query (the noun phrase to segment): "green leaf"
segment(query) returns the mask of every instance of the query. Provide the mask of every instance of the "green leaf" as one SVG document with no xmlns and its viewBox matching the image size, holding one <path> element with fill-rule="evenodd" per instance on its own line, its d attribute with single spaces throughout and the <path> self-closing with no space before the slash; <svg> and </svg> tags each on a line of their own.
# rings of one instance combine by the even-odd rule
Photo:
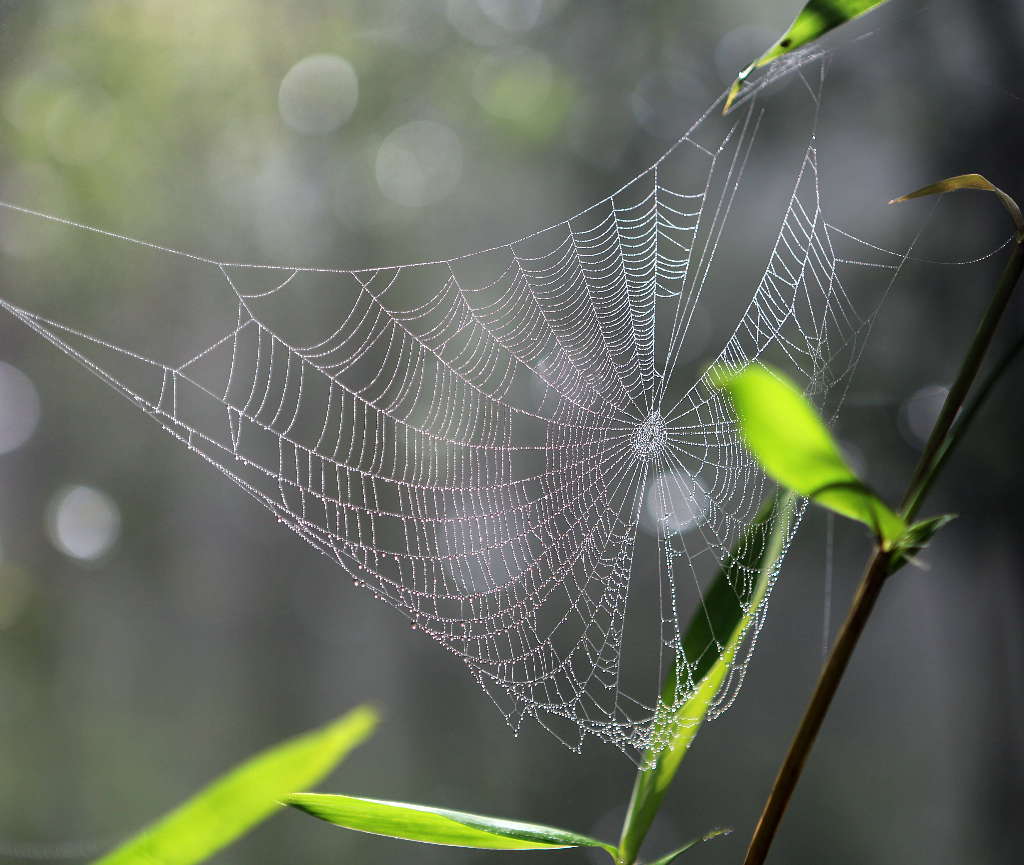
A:
<svg viewBox="0 0 1024 865">
<path fill-rule="evenodd" d="M 1008 194 L 994 185 L 983 176 L 976 173 L 971 173 L 947 178 L 892 200 L 888 204 L 895 204 L 921 197 L 961 190 L 980 190 L 995 193 L 1011 217 L 1019 234 L 1024 234 L 1024 217 L 1016 201 Z"/>
<path fill-rule="evenodd" d="M 92 865 L 190 865 L 204 860 L 248 831 L 281 807 L 281 800 L 293 791 L 316 784 L 352 749 L 368 737 L 377 723 L 376 712 L 365 706 L 353 710 L 331 724 L 285 741 L 258 754 L 222 776 L 192 798 Z"/>
<path fill-rule="evenodd" d="M 888 574 L 892 574 L 914 559 L 928 544 L 934 535 L 944 526 L 957 517 L 953 514 L 945 514 L 920 521 L 910 526 L 903 538 L 895 545 L 889 557 Z"/>
<path fill-rule="evenodd" d="M 595 847 L 603 849 L 614 858 L 617 852 L 613 846 L 579 834 L 556 828 L 415 804 L 401 803 L 349 796 L 307 793 L 297 793 L 286 798 L 286 803 L 329 823 L 363 832 L 431 844 L 495 850 L 543 850 L 579 847 Z"/>
<path fill-rule="evenodd" d="M 795 495 L 785 493 L 766 502 L 727 557 L 690 622 L 682 642 L 682 651 L 693 679 L 699 683 L 689 698 L 674 712 L 682 686 L 676 664 L 669 670 L 662 688 L 652 746 L 645 755 L 644 764 L 653 768 L 638 770 L 620 844 L 620 862 L 633 862 L 687 750 L 697 733 L 734 660 L 745 633 L 769 586 L 780 555 L 789 536 L 794 512 Z M 717 652 L 708 648 L 718 646 Z"/>
<path fill-rule="evenodd" d="M 885 2 L 887 0 L 808 0 L 790 27 L 775 44 L 739 73 L 728 94 L 723 113 L 728 113 L 750 74 L 755 70 L 819 38 L 834 28 L 862 15 Z"/>
<path fill-rule="evenodd" d="M 871 491 L 849 468 L 827 428 L 812 405 L 795 385 L 779 372 L 758 364 L 751 364 L 735 373 L 719 366 L 710 371 L 712 382 L 727 391 L 732 400 L 746 446 L 758 460 L 765 472 L 781 484 L 839 514 L 864 523 L 874 531 L 884 549 L 888 549 L 903 536 L 907 528 L 905 522 Z"/>
<path fill-rule="evenodd" d="M 654 861 L 649 865 L 671 865 L 681 855 L 699 843 L 710 840 L 713 838 L 725 835 L 730 834 L 732 830 L 727 828 L 719 828 L 710 831 L 703 836 L 692 840 L 668 854 Z"/>
</svg>

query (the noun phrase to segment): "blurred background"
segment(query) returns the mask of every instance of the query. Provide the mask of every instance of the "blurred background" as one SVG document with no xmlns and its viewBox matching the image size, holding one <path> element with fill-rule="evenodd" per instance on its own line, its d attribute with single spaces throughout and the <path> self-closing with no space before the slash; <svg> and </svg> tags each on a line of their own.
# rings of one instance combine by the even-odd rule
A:
<svg viewBox="0 0 1024 865">
<path fill-rule="evenodd" d="M 418 0 L 174 3 L 139 0 L 7 0 L 0 4 L 0 199 L 221 260 L 356 266 L 442 258 L 524 235 L 601 199 L 654 160 L 793 19 L 795 0 Z M 564 825 L 614 840 L 635 769 L 618 751 L 591 741 L 579 757 L 533 726 L 516 737 L 454 659 L 373 598 L 103 385 L 11 317 L 0 322 L 0 862 L 81 861 L 128 835 L 250 752 L 371 700 L 386 721 L 321 789 L 436 804 Z M 1024 842 L 1024 600 L 1018 367 L 1000 389 L 925 509 L 960 513 L 925 556 L 929 568 L 903 571 L 887 589 L 850 669 L 780 834 L 772 861 L 794 863 L 1014 863 Z M 998 272 L 1009 223 L 994 201 L 976 195 L 887 209 L 884 201 L 943 176 L 978 170 L 1018 197 L 1024 195 L 1019 159 L 1024 123 L 1024 8 L 1010 0 L 976 3 L 895 1 L 834 36 L 819 129 L 825 205 L 832 222 L 892 249 L 924 227 L 920 254 L 978 264 L 909 267 L 884 305 L 837 429 L 872 484 L 894 499 L 900 493 Z M 745 685 L 732 709 L 700 732 L 652 835 L 651 854 L 721 824 L 735 834 L 695 850 L 688 862 L 737 862 L 868 552 L 862 531 L 837 522 L 830 554 L 826 518 L 811 511 L 777 585 Z M 118 321 L 124 299 L 151 314 L 127 321 L 141 340 L 204 310 L 174 303 L 181 284 L 125 246 L 0 210 L 0 297 L 76 317 Z M 216 863 L 339 862 L 475 863 L 496 856 L 418 846 L 336 830 L 296 813 L 282 813 L 215 859 Z M 745 268 L 762 266 L 769 248 L 752 244 L 719 257 L 719 281 L 750 294 Z M 766 142 L 789 167 L 807 142 L 805 127 L 788 136 L 783 112 Z M 1024 326 L 1019 299 L 998 342 Z M 773 235 L 782 213 L 767 209 L 753 215 Z M 769 109 L 796 81 L 762 97 Z"/>
</svg>

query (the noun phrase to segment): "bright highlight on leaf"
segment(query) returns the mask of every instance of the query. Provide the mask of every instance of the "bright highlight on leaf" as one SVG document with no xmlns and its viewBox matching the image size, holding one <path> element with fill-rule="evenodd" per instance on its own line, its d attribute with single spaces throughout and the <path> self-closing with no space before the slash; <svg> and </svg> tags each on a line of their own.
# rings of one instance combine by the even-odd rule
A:
<svg viewBox="0 0 1024 865">
<path fill-rule="evenodd" d="M 202 861 L 241 836 L 281 807 L 281 802 L 289 793 L 318 783 L 350 751 L 370 735 L 377 722 L 377 713 L 365 706 L 353 710 L 327 726 L 301 735 L 265 750 L 230 771 L 173 811 L 92 865 L 188 865 Z"/>
<path fill-rule="evenodd" d="M 781 484 L 837 513 L 866 524 L 875 534 L 885 548 L 889 548 L 906 533 L 906 524 L 858 478 L 846 463 L 831 435 L 814 408 L 797 387 L 780 373 L 759 364 L 752 364 L 735 373 L 719 366 L 710 371 L 713 383 L 729 392 L 745 444 L 757 459 L 766 473 Z"/>
<path fill-rule="evenodd" d="M 663 684 L 654 741 L 644 760 L 653 767 L 637 775 L 620 845 L 624 862 L 634 860 L 660 806 L 663 798 L 733 663 L 748 626 L 764 598 L 784 545 L 789 536 L 794 515 L 794 495 L 787 493 L 766 502 L 729 555 L 704 596 L 703 604 L 694 614 L 683 638 L 682 649 L 699 683 L 691 696 L 674 713 L 666 708 L 679 704 L 681 690 L 686 684 L 678 681 L 678 667 L 673 664 Z M 669 862 L 695 841 L 663 860 Z M 718 653 L 708 651 L 707 646 L 720 645 Z M 705 840 L 724 831 L 717 831 L 704 836 Z"/>
<path fill-rule="evenodd" d="M 588 837 L 557 828 L 414 804 L 390 802 L 349 796 L 308 793 L 300 793 L 287 797 L 286 803 L 328 822 L 354 830 L 396 838 L 440 845 L 496 850 L 546 850 L 579 847 L 602 848 L 614 859 L 618 851 L 612 846 Z"/>
<path fill-rule="evenodd" d="M 809 0 L 789 28 L 778 41 L 756 60 L 739 73 L 728 94 L 723 113 L 728 113 L 750 74 L 757 69 L 819 38 L 829 31 L 861 15 L 882 4 L 887 0 Z"/>
</svg>

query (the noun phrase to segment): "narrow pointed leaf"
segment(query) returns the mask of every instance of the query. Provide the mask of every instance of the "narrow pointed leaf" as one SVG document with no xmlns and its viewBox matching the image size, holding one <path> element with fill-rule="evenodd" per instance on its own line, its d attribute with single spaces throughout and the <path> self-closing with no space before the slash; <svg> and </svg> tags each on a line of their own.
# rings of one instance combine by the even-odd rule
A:
<svg viewBox="0 0 1024 865">
<path fill-rule="evenodd" d="M 913 561 L 920 552 L 925 549 L 935 534 L 944 526 L 957 517 L 953 514 L 944 514 L 915 523 L 909 527 L 905 535 L 895 546 L 889 558 L 889 574 L 894 573 L 908 563 Z"/>
<path fill-rule="evenodd" d="M 301 793 L 287 797 L 286 803 L 313 816 L 339 826 L 363 832 L 431 844 L 495 850 L 544 850 L 580 847 L 602 848 L 614 858 L 617 852 L 614 847 L 583 835 L 552 827 L 415 804 L 402 803 L 339 795 Z"/>
<path fill-rule="evenodd" d="M 832 436 L 812 405 L 795 385 L 780 373 L 759 364 L 752 364 L 735 373 L 718 367 L 711 371 L 713 382 L 727 391 L 732 401 L 746 446 L 757 459 L 766 473 L 781 484 L 839 514 L 860 521 L 872 529 L 884 548 L 889 548 L 902 537 L 907 528 L 903 519 L 895 513 L 864 484 L 848 466 Z"/>
<path fill-rule="evenodd" d="M 788 30 L 767 50 L 740 73 L 729 91 L 723 112 L 727 114 L 751 73 L 775 60 L 812 42 L 836 27 L 862 15 L 885 2 L 887 0 L 808 0 Z"/>
<path fill-rule="evenodd" d="M 687 843 L 668 854 L 654 861 L 649 865 L 672 865 L 678 857 L 700 843 L 721 836 L 729 834 L 732 830 L 719 828 L 712 830 L 699 838 L 693 839 Z"/>
<path fill-rule="evenodd" d="M 983 176 L 976 173 L 971 173 L 947 178 L 892 200 L 888 203 L 895 204 L 921 197 L 961 190 L 977 190 L 991 192 L 998 196 L 1001 202 L 1013 220 L 1018 233 L 1024 233 L 1024 217 L 1016 201 L 1008 194 L 994 185 Z"/>
<path fill-rule="evenodd" d="M 621 861 L 634 861 L 665 794 L 733 663 L 747 629 L 767 592 L 781 553 L 789 537 L 794 513 L 795 496 L 785 493 L 766 502 L 724 562 L 722 567 L 703 597 L 703 603 L 694 614 L 681 643 L 691 677 L 699 683 L 687 700 L 674 711 L 670 708 L 678 704 L 681 687 L 677 665 L 671 667 L 663 685 L 653 743 L 643 761 L 651 768 L 638 771 L 620 843 Z"/>
<path fill-rule="evenodd" d="M 190 865 L 204 860 L 248 831 L 280 808 L 282 799 L 292 792 L 317 783 L 352 749 L 368 737 L 376 724 L 376 713 L 368 707 L 359 707 L 329 725 L 296 737 L 263 751 L 222 776 L 189 800 L 92 865 Z"/>
</svg>

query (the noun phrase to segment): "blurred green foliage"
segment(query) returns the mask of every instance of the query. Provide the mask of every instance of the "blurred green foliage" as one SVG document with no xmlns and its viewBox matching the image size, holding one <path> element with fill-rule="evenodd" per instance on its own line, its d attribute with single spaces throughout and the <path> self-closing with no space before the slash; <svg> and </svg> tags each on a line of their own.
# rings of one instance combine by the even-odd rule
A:
<svg viewBox="0 0 1024 865">
<path fill-rule="evenodd" d="M 139 865 L 152 862 L 162 865 L 192 865 L 205 860 L 267 818 L 282 806 L 282 800 L 295 791 L 314 785 L 330 772 L 351 751 L 370 735 L 377 722 L 376 713 L 367 707 L 359 707 L 324 727 L 274 746 L 256 755 L 215 781 L 170 813 L 93 864 L 98 865 Z"/>
</svg>

